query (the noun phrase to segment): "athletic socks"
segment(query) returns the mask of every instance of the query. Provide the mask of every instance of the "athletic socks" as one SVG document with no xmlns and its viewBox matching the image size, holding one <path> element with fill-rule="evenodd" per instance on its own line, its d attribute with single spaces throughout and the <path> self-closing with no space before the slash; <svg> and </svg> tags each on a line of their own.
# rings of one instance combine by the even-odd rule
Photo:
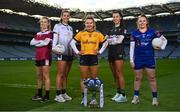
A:
<svg viewBox="0 0 180 112">
<path fill-rule="evenodd" d="M 61 90 L 56 90 L 56 94 L 57 96 L 61 94 Z"/>
<path fill-rule="evenodd" d="M 50 92 L 51 91 L 47 90 L 45 92 L 45 97 L 48 98 L 49 98 L 49 94 Z"/>
<path fill-rule="evenodd" d="M 37 94 L 38 96 L 42 96 L 42 88 L 40 89 L 38 89 L 38 93 Z"/>
<path fill-rule="evenodd" d="M 125 95 L 125 90 L 123 89 L 117 88 L 117 93 L 122 94 L 124 97 Z"/>
<path fill-rule="evenodd" d="M 66 93 L 66 89 L 62 89 L 62 94 L 65 94 Z"/>
<path fill-rule="evenodd" d="M 138 90 L 134 90 L 134 96 L 139 96 L 139 91 Z M 157 99 L 157 92 L 152 92 L 152 96 L 153 98 L 156 97 Z"/>
<path fill-rule="evenodd" d="M 122 95 L 125 96 L 127 95 L 125 95 L 125 91 L 126 90 L 122 89 L 120 90 Z"/>
<path fill-rule="evenodd" d="M 139 91 L 138 90 L 134 90 L 134 96 L 139 96 Z"/>
<path fill-rule="evenodd" d="M 157 99 L 157 92 L 152 92 L 152 96 L 153 98 L 156 97 Z"/>
<path fill-rule="evenodd" d="M 121 92 L 120 88 L 117 88 L 117 93 L 121 94 Z"/>
</svg>

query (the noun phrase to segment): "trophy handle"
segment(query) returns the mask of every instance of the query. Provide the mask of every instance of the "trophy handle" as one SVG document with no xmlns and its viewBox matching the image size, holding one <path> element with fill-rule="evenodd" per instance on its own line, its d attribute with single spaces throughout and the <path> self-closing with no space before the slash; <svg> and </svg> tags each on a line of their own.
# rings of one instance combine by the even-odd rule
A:
<svg viewBox="0 0 180 112">
<path fill-rule="evenodd" d="M 83 100 L 85 108 L 87 105 L 87 91 L 88 91 L 86 86 L 85 85 L 84 91 L 84 95 Z"/>
<path fill-rule="evenodd" d="M 103 108 L 104 104 L 104 97 L 103 84 L 101 84 L 100 89 L 100 108 Z"/>
</svg>

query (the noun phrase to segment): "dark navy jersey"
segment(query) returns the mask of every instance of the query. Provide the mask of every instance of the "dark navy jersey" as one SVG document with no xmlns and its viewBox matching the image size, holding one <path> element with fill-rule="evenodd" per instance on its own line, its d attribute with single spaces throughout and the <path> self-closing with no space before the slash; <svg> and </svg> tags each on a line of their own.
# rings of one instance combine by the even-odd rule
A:
<svg viewBox="0 0 180 112">
<path fill-rule="evenodd" d="M 108 35 L 107 39 L 116 38 L 118 38 L 118 36 L 124 36 L 126 38 L 127 30 L 122 27 L 115 27 L 115 26 L 111 28 L 107 34 Z M 111 45 L 109 45 L 108 44 L 109 48 L 108 54 L 111 55 L 120 55 L 120 54 L 124 55 L 124 41 L 125 39 L 124 39 L 121 44 Z"/>
<path fill-rule="evenodd" d="M 154 59 L 154 50 L 152 44 L 152 40 L 157 37 L 160 37 L 161 34 L 157 31 L 153 30 L 155 29 L 148 28 L 146 32 L 143 33 L 138 30 L 137 30 L 133 32 L 132 31 L 131 37 L 131 41 L 134 41 L 135 42 L 134 57 L 135 60 L 140 59 L 140 60 L 145 59 L 143 60 L 150 59 Z"/>
</svg>

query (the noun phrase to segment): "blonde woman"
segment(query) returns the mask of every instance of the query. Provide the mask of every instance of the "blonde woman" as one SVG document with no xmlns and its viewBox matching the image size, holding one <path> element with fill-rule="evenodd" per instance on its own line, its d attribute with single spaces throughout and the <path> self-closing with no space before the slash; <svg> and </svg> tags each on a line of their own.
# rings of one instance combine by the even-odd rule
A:
<svg viewBox="0 0 180 112">
<path fill-rule="evenodd" d="M 51 46 L 53 35 L 52 31 L 51 30 L 51 24 L 50 20 L 46 17 L 42 17 L 40 20 L 40 29 L 41 31 L 36 34 L 35 37 L 31 40 L 30 45 L 35 46 L 36 48 L 36 68 L 37 80 L 38 90 L 37 94 L 33 97 L 32 96 L 32 100 L 39 100 L 43 102 L 47 102 L 49 101 L 50 83 L 50 76 L 49 78 L 50 73 L 51 59 Z M 42 95 L 43 81 L 45 81 L 45 94 L 44 96 Z"/>
<path fill-rule="evenodd" d="M 163 40 L 163 46 L 162 44 L 161 48 L 155 48 L 158 49 L 165 49 L 167 42 L 166 38 L 163 35 L 151 28 L 149 26 L 148 18 L 144 15 L 140 15 L 137 20 L 137 28 L 136 30 L 132 32 L 131 36 L 130 49 L 130 60 L 131 66 L 134 70 L 135 77 L 134 78 L 134 96 L 132 102 L 132 104 L 136 104 L 140 102 L 139 97 L 139 90 L 141 85 L 141 81 L 143 76 L 143 70 L 145 70 L 146 71 L 150 86 L 152 93 L 152 105 L 157 106 L 159 105 L 157 96 L 158 97 L 156 76 L 155 65 L 154 49 L 152 45 L 152 40 L 157 37 Z"/>
<path fill-rule="evenodd" d="M 77 33 L 77 34 L 73 39 L 71 42 L 71 46 L 76 54 L 80 55 L 80 62 L 81 80 L 80 82 L 82 95 L 84 95 L 83 90 L 84 92 L 84 86 L 83 81 L 87 79 L 88 78 L 88 74 L 88 72 L 90 76 L 89 77 L 92 78 L 96 78 L 98 74 L 98 54 L 100 54 L 104 51 L 107 46 L 107 43 L 105 38 L 103 35 L 103 34 L 96 30 L 96 26 L 94 18 L 91 16 L 87 16 L 85 20 L 85 26 L 84 30 L 81 31 Z M 80 50 L 78 50 L 75 44 L 77 43 L 75 42 L 80 42 L 81 47 Z M 103 44 L 100 50 L 99 49 L 99 44 L 101 44 L 102 42 Z M 95 96 L 93 96 L 92 100 L 95 100 Z M 83 103 L 83 99 L 81 103 L 82 105 Z"/>
</svg>

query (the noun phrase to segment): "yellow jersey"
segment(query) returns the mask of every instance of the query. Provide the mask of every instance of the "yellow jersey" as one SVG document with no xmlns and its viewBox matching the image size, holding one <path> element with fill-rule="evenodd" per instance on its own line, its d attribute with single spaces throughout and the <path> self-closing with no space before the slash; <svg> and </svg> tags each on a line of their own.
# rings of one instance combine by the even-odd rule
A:
<svg viewBox="0 0 180 112">
<path fill-rule="evenodd" d="M 101 43 L 105 41 L 105 36 L 104 38 L 103 34 L 98 31 L 95 31 L 89 32 L 85 30 L 78 32 L 74 38 L 76 41 L 80 42 L 81 46 L 81 51 L 85 52 L 82 54 L 85 55 L 97 55 L 97 52 L 99 48 L 99 43 Z"/>
</svg>

